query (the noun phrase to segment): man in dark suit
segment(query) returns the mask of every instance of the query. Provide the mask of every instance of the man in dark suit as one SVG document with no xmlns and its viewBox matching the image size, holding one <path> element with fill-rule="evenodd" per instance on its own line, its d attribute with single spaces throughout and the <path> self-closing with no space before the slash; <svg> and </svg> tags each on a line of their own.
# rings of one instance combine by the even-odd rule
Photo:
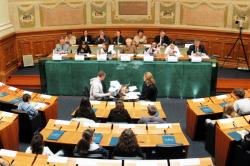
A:
<svg viewBox="0 0 250 166">
<path fill-rule="evenodd" d="M 92 44 L 92 37 L 89 35 L 87 30 L 84 30 L 83 33 L 84 34 L 77 39 L 77 44 L 81 44 L 83 41 L 88 44 Z"/>
<path fill-rule="evenodd" d="M 190 46 L 189 47 L 188 52 L 187 50 L 187 55 L 192 55 L 192 53 L 199 53 L 197 52 L 207 54 L 207 52 L 205 48 L 205 46 L 200 44 L 200 40 L 199 39 L 195 39 L 194 42 L 194 44 Z"/>
<path fill-rule="evenodd" d="M 163 45 L 166 46 L 171 44 L 171 41 L 167 35 L 166 37 L 166 34 L 164 30 L 161 30 L 159 35 L 156 36 L 154 40 L 156 42 L 158 46 L 161 45 L 159 46 Z"/>
<path fill-rule="evenodd" d="M 118 30 L 116 32 L 116 37 L 113 38 L 113 44 L 116 45 L 125 45 L 125 39 L 122 35 L 121 37 L 121 32 L 122 31 Z"/>
<path fill-rule="evenodd" d="M 105 43 L 110 44 L 110 41 L 108 36 L 106 36 L 103 30 L 100 30 L 99 35 L 96 37 L 95 44 L 104 44 Z"/>
</svg>

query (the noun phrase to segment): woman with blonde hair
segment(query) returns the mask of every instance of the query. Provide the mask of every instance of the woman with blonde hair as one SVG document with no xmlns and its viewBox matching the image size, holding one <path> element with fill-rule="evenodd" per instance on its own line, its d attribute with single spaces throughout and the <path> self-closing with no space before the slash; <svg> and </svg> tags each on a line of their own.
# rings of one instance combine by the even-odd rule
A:
<svg viewBox="0 0 250 166">
<path fill-rule="evenodd" d="M 153 76 L 152 73 L 148 72 L 145 72 L 144 75 L 144 81 L 141 94 L 140 99 L 141 100 L 157 101 L 156 100 L 158 92 L 158 89 L 157 89 L 155 81 Z"/>
</svg>

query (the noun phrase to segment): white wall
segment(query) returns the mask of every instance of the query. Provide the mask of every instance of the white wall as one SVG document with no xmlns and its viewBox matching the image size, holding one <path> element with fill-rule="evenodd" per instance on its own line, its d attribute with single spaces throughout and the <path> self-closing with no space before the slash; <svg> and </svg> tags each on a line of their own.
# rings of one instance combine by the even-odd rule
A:
<svg viewBox="0 0 250 166">
<path fill-rule="evenodd" d="M 14 30 L 13 26 L 10 22 L 9 11 L 8 4 L 8 0 L 0 0 L 0 37 L 7 35 L 13 32 L 14 32 Z"/>
</svg>

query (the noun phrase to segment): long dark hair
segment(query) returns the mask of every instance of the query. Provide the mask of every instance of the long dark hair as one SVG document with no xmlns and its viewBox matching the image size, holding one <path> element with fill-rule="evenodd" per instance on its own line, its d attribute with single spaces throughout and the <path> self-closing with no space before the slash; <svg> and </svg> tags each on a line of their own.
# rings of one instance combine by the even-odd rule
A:
<svg viewBox="0 0 250 166">
<path fill-rule="evenodd" d="M 33 154 L 41 154 L 43 153 L 44 145 L 43 137 L 40 133 L 36 133 L 33 137 L 31 141 L 31 149 Z"/>
<path fill-rule="evenodd" d="M 77 143 L 78 154 L 81 156 L 86 156 L 88 153 L 89 147 L 90 149 L 90 144 L 92 141 L 93 136 L 94 132 L 93 130 L 89 129 L 88 129 L 84 131 L 82 135 L 82 139 Z"/>
<path fill-rule="evenodd" d="M 91 52 L 90 48 L 87 42 L 83 41 L 78 45 L 77 53 L 78 53 L 82 50 L 80 49 L 83 49 L 88 52 L 88 53 L 92 53 Z M 82 45 L 86 45 L 86 46 L 84 49 L 82 46 Z"/>
<path fill-rule="evenodd" d="M 84 96 L 81 101 L 80 105 L 75 114 L 76 117 L 80 116 L 87 117 L 89 116 L 92 110 L 92 107 L 88 97 L 86 97 Z"/>
<path fill-rule="evenodd" d="M 125 110 L 124 104 L 122 100 L 118 100 L 117 99 L 116 104 L 115 110 L 117 111 L 121 111 Z"/>
<path fill-rule="evenodd" d="M 120 139 L 119 137 L 119 141 L 117 145 L 117 148 L 126 153 L 130 153 L 136 151 L 137 147 L 138 149 L 139 147 L 136 136 L 135 136 L 134 132 L 130 129 L 125 129 L 121 134 Z"/>
</svg>

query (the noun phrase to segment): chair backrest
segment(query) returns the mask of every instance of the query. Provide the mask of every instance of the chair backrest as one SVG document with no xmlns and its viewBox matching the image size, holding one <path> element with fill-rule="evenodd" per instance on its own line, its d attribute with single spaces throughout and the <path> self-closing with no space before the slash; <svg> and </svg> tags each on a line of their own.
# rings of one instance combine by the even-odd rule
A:
<svg viewBox="0 0 250 166">
<path fill-rule="evenodd" d="M 227 161 L 227 165 L 232 166 L 249 166 L 250 160 L 250 150 L 245 150 L 240 143 L 241 142 L 236 142 L 232 144 L 230 149 L 229 156 Z"/>
<path fill-rule="evenodd" d="M 105 158 L 102 154 L 98 153 L 94 154 L 89 154 L 88 153 L 87 158 L 98 159 L 104 159 Z"/>
<path fill-rule="evenodd" d="M 139 156 L 135 157 L 127 157 L 117 156 L 113 156 L 113 158 L 111 159 L 118 160 L 143 160 L 143 158 L 141 157 L 137 157 Z"/>
<path fill-rule="evenodd" d="M 205 138 L 205 148 L 214 158 L 215 152 L 215 124 L 214 120 L 207 119 L 205 122 L 206 131 Z"/>
<path fill-rule="evenodd" d="M 25 67 L 34 66 L 33 55 L 25 55 L 21 56 L 23 57 L 23 66 Z"/>
<path fill-rule="evenodd" d="M 88 97 L 90 97 L 90 92 L 88 87 L 86 86 L 85 85 L 83 92 L 83 96 Z"/>
<path fill-rule="evenodd" d="M 176 144 L 172 145 L 162 144 L 158 144 L 157 146 L 156 144 L 155 155 L 157 159 L 175 159 L 184 158 L 186 157 L 186 153 L 185 148 L 183 145 L 184 144 Z"/>
</svg>

